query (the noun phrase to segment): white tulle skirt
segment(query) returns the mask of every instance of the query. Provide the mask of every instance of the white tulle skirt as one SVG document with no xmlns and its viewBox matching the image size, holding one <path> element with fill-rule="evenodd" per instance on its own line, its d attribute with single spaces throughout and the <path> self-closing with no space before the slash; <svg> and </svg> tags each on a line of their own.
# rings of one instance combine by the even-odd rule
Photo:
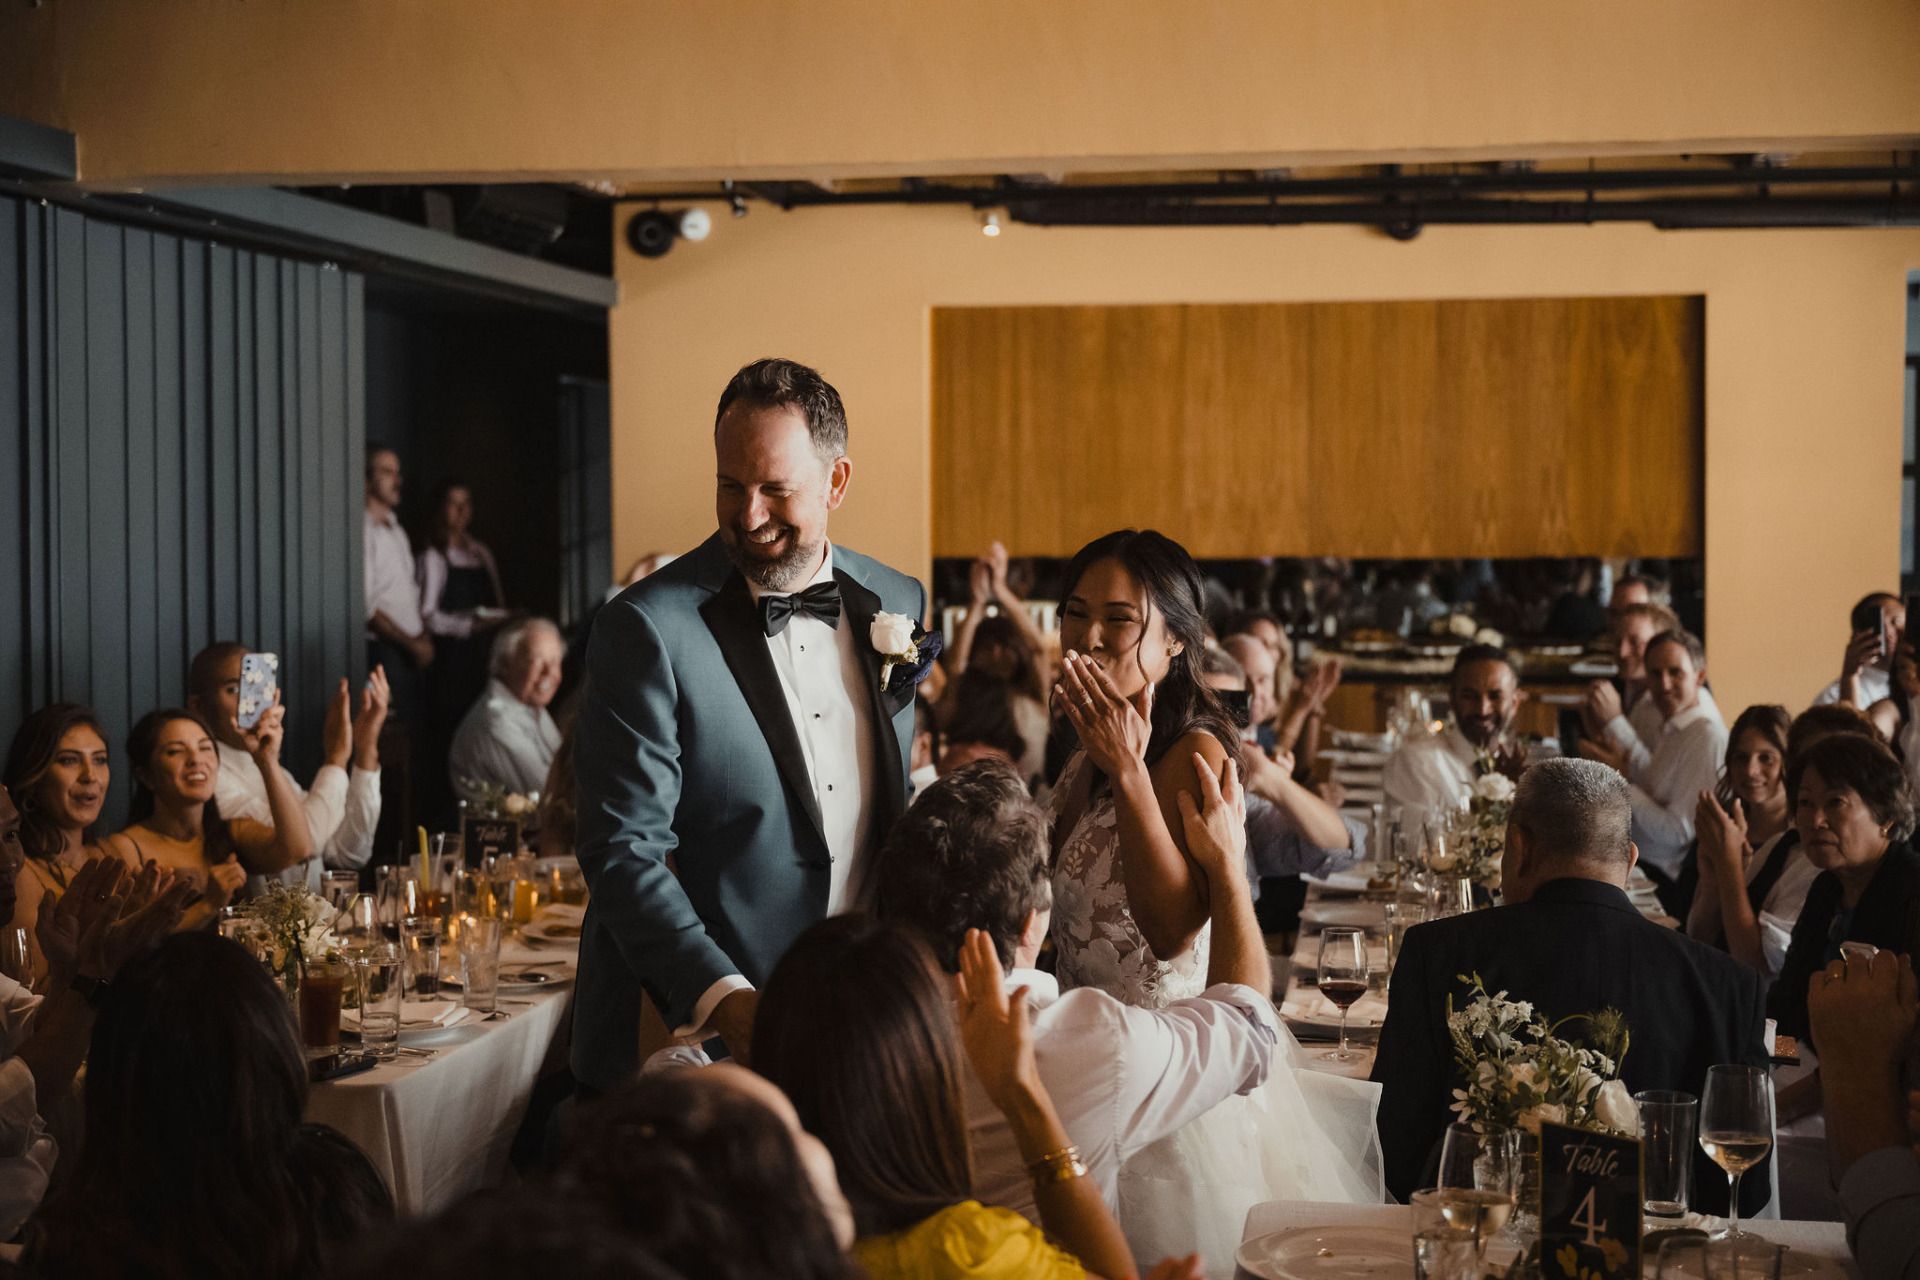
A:
<svg viewBox="0 0 1920 1280">
<path fill-rule="evenodd" d="M 1230 1277 L 1248 1212 L 1255 1204 L 1275 1200 L 1346 1203 L 1384 1202 L 1383 1164 L 1375 1122 L 1380 1086 L 1307 1069 L 1299 1042 L 1283 1027 L 1270 1078 L 1251 1094 L 1231 1097 L 1176 1132 L 1138 1152 L 1121 1167 L 1118 1186 L 1119 1219 L 1142 1275 L 1163 1257 L 1202 1252 L 1209 1277 Z"/>
</svg>

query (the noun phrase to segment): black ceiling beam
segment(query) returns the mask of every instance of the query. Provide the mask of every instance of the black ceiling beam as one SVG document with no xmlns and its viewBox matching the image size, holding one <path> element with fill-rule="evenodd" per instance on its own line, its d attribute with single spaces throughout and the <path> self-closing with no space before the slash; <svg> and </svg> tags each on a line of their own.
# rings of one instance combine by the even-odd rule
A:
<svg viewBox="0 0 1920 1280">
<path fill-rule="evenodd" d="M 1022 200 L 1007 205 L 1011 220 L 1040 226 L 1277 226 L 1319 224 L 1358 224 L 1405 228 L 1433 224 L 1467 225 L 1586 224 L 1605 222 L 1648 222 L 1662 228 L 1771 227 L 1848 227 L 1920 225 L 1920 200 L 1882 197 L 1846 199 L 1752 198 L 1584 201 L 1458 199 L 1431 201 L 1195 203 L 1163 200 L 1110 199 L 1075 202 Z"/>
</svg>

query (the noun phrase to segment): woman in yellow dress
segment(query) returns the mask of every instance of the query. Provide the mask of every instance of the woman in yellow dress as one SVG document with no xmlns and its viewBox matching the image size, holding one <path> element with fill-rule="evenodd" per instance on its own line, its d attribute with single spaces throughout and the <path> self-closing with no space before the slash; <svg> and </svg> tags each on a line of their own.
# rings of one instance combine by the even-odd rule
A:
<svg viewBox="0 0 1920 1280">
<path fill-rule="evenodd" d="M 855 1256 L 874 1280 L 1117 1280 L 1137 1274 L 1124 1236 L 1077 1157 L 1035 1068 L 1029 1007 L 1023 993 L 1008 994 L 994 946 L 981 931 L 969 933 L 955 991 L 920 938 L 908 929 L 845 914 L 818 923 L 800 937 L 776 966 L 759 1001 L 752 1039 L 753 1066 L 787 1092 L 805 1129 L 821 1138 L 832 1155 L 856 1224 Z M 1008 1119 L 1034 1179 L 1040 1227 L 1011 1210 L 972 1200 L 961 1043 L 987 1093 Z M 1195 1258 L 1169 1260 L 1153 1270 L 1153 1280 L 1199 1275 Z"/>
<path fill-rule="evenodd" d="M 105 732 L 91 709 L 72 703 L 53 703 L 30 714 L 14 734 L 1 777 L 20 813 L 20 837 L 26 859 L 16 878 L 14 914 L 5 927 L 26 931 L 32 980 L 44 979 L 48 968 L 39 948 L 36 926 L 42 908 L 50 910 L 65 893 L 72 875 L 101 852 L 89 835 L 98 820 L 110 781 L 110 760 Z"/>
</svg>

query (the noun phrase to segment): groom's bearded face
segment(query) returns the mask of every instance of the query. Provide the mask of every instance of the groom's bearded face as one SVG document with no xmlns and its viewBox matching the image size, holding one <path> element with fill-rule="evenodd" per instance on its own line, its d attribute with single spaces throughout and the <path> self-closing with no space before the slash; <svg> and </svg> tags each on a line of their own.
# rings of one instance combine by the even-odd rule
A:
<svg viewBox="0 0 1920 1280">
<path fill-rule="evenodd" d="M 819 568 L 826 539 L 828 513 L 842 501 L 850 468 L 847 458 L 825 459 L 815 448 L 802 413 L 787 407 L 758 407 L 736 404 L 727 411 L 715 433 L 717 464 L 716 514 L 719 531 L 733 564 L 758 587 L 785 592 L 801 585 Z"/>
</svg>

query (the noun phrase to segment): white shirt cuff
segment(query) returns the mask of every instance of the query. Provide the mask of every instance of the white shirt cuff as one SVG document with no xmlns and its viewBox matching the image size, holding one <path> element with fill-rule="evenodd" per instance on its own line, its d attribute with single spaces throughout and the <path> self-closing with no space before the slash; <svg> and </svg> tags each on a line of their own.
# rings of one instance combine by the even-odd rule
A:
<svg viewBox="0 0 1920 1280">
<path fill-rule="evenodd" d="M 707 1026 L 712 1013 L 722 999 L 736 991 L 754 989 L 752 983 L 741 975 L 735 974 L 719 979 L 704 992 L 696 1003 L 689 1023 L 672 1032 L 676 1039 L 683 1043 L 697 1044 L 711 1037 L 715 1033 Z"/>
</svg>

